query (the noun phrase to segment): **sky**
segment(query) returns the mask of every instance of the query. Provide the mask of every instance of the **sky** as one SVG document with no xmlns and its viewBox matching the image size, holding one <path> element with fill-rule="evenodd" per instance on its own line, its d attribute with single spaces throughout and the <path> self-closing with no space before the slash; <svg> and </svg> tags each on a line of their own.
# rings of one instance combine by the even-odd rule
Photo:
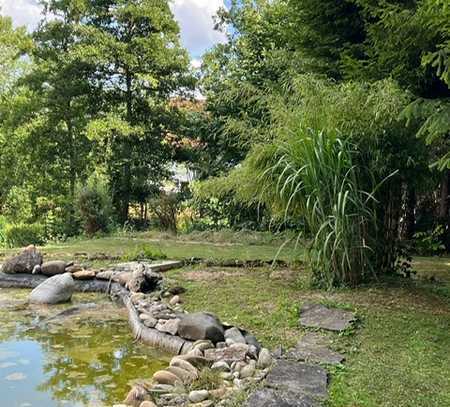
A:
<svg viewBox="0 0 450 407">
<path fill-rule="evenodd" d="M 181 28 L 181 39 L 183 44 L 188 50 L 191 56 L 193 65 L 198 66 L 200 62 L 201 56 L 204 52 L 215 44 L 225 41 L 225 34 L 213 30 L 213 17 L 219 8 L 225 6 L 230 0 L 171 0 L 171 8 L 173 13 Z M 17 26 L 26 25 L 30 31 L 39 23 L 41 10 L 38 0 L 0 0 L 0 14 L 11 16 L 15 25 Z"/>
</svg>

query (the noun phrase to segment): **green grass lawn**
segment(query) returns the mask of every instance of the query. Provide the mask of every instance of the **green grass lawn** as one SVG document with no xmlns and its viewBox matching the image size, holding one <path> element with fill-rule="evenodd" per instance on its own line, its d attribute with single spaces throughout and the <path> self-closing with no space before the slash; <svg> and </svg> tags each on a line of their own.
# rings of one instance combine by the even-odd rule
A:
<svg viewBox="0 0 450 407">
<path fill-rule="evenodd" d="M 329 405 L 334 407 L 379 406 L 407 407 L 412 406 L 450 406 L 450 258 L 422 258 L 415 259 L 416 279 L 410 280 L 397 278 L 352 290 L 346 289 L 327 292 L 309 288 L 308 271 L 304 268 L 230 268 L 195 266 L 170 271 L 166 275 L 170 283 L 185 286 L 188 291 L 183 296 L 186 309 L 192 311 L 207 310 L 215 313 L 224 321 L 239 325 L 254 333 L 269 349 L 278 346 L 289 347 L 296 343 L 303 331 L 298 325 L 298 311 L 303 302 L 311 300 L 355 310 L 358 316 L 358 327 L 351 332 L 336 336 L 333 346 L 338 350 L 345 352 L 347 360 L 343 366 L 332 370 Z M 59 257 L 70 258 L 75 252 L 122 254 L 143 244 L 150 244 L 163 250 L 169 257 L 178 259 L 194 257 L 225 259 L 272 259 L 278 252 L 280 241 L 271 241 L 265 238 L 250 242 L 244 238 L 230 239 L 231 244 L 216 237 L 209 242 L 199 241 L 199 237 L 166 238 L 168 236 L 137 234 L 129 238 L 121 236 L 90 240 L 78 240 L 59 245 L 49 245 L 43 251 L 53 258 Z M 288 244 L 279 257 L 285 259 L 301 258 L 303 252 Z"/>
</svg>

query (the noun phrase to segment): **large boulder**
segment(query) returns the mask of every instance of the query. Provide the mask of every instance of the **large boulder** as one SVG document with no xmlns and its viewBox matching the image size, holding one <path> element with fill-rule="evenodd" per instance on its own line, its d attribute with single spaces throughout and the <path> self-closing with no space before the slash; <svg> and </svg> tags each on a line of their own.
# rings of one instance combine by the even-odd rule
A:
<svg viewBox="0 0 450 407">
<path fill-rule="evenodd" d="M 21 253 L 9 259 L 3 264 L 2 268 L 2 272 L 10 274 L 23 273 L 32 273 L 35 266 L 39 266 L 42 264 L 43 258 L 41 254 L 34 245 L 30 245 L 24 249 Z"/>
<path fill-rule="evenodd" d="M 46 280 L 34 289 L 31 293 L 29 299 L 31 303 L 42 304 L 56 304 L 70 301 L 75 288 L 75 284 L 71 274 L 69 272 L 51 277 Z"/>
<path fill-rule="evenodd" d="M 40 269 L 41 274 L 51 277 L 55 275 L 62 274 L 64 274 L 66 270 L 66 262 L 64 261 L 54 260 L 56 261 L 52 261 L 44 262 L 41 266 L 41 271 Z"/>
<path fill-rule="evenodd" d="M 194 341 L 199 340 L 210 340 L 215 343 L 224 341 L 224 330 L 223 326 L 218 318 L 212 314 L 208 313 L 195 313 L 191 314 L 182 315 L 178 328 L 178 335 L 183 338 Z"/>
</svg>

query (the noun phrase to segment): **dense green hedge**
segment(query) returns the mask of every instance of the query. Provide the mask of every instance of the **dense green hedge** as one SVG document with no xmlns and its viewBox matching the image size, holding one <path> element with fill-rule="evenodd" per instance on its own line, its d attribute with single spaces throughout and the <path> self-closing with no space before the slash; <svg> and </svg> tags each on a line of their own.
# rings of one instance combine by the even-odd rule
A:
<svg viewBox="0 0 450 407">
<path fill-rule="evenodd" d="M 21 247 L 26 246 L 32 244 L 41 244 L 45 242 L 45 230 L 42 224 L 25 224 L 21 223 L 19 224 L 8 224 L 4 226 L 3 232 L 4 244 L 9 247 Z"/>
</svg>

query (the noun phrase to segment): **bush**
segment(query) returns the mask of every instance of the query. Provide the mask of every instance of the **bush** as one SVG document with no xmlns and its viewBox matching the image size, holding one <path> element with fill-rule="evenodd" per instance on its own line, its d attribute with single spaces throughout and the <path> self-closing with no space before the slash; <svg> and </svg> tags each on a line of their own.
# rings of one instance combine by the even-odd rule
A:
<svg viewBox="0 0 450 407">
<path fill-rule="evenodd" d="M 176 233 L 177 231 L 177 213 L 180 205 L 180 201 L 179 197 L 177 193 L 171 193 L 161 192 L 160 196 L 154 199 L 149 202 L 150 210 L 155 214 L 158 219 L 159 225 L 162 230 L 169 231 Z"/>
<path fill-rule="evenodd" d="M 5 246 L 6 244 L 5 227 L 6 229 L 7 222 L 6 218 L 4 216 L 0 216 L 0 246 Z"/>
<path fill-rule="evenodd" d="M 122 261 L 130 261 L 153 260 L 161 260 L 167 258 L 166 254 L 159 249 L 160 248 L 155 248 L 148 245 L 144 245 L 139 247 L 132 249 L 122 256 Z"/>
<path fill-rule="evenodd" d="M 77 197 L 76 202 L 79 215 L 85 233 L 89 236 L 91 236 L 98 232 L 107 232 L 112 222 L 112 201 L 106 181 L 101 177 L 95 174 L 89 178 L 86 186 L 80 187 L 77 192 Z"/>
<path fill-rule="evenodd" d="M 20 223 L 22 224 L 9 224 L 5 226 L 4 231 L 4 236 L 5 244 L 9 247 L 22 247 L 27 246 L 31 244 L 35 244 L 37 245 L 45 243 L 45 230 L 42 224 L 26 224 Z"/>
</svg>

